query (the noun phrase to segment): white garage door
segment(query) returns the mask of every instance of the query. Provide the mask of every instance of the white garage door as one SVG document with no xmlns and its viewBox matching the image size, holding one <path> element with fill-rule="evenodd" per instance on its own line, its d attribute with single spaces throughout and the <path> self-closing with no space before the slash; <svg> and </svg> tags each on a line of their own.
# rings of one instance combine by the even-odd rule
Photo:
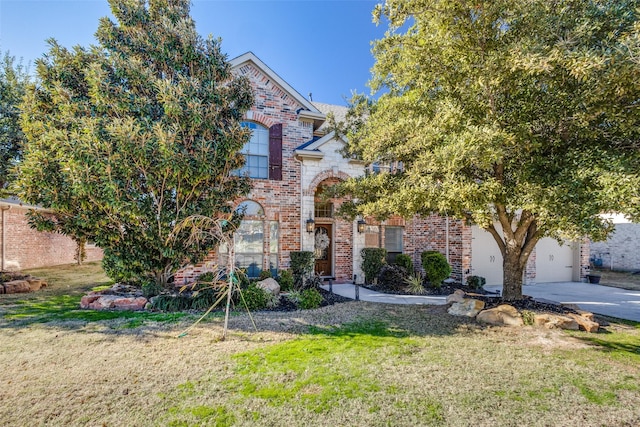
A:
<svg viewBox="0 0 640 427">
<path fill-rule="evenodd" d="M 543 238 L 536 244 L 536 274 L 535 283 L 563 282 L 573 281 L 574 249 L 574 244 L 568 242 L 561 245 L 554 239 L 548 238 Z"/>
<path fill-rule="evenodd" d="M 565 282 L 573 280 L 574 252 L 575 243 L 565 243 L 561 246 L 555 239 L 547 238 L 542 238 L 535 247 L 536 257 L 536 278 L 532 281 L 536 283 Z M 502 255 L 496 243 L 491 234 L 477 226 L 472 226 L 472 245 L 471 274 L 485 277 L 488 285 L 503 285 Z"/>
<path fill-rule="evenodd" d="M 484 277 L 488 285 L 502 285 L 503 281 L 503 258 L 496 242 L 490 233 L 476 226 L 472 226 L 472 247 L 471 274 Z"/>
</svg>

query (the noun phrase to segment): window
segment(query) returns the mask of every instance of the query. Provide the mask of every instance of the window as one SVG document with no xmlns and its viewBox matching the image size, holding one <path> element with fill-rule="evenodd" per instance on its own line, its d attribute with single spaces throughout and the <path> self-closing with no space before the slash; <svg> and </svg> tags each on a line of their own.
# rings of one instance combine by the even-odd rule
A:
<svg viewBox="0 0 640 427">
<path fill-rule="evenodd" d="M 240 225 L 234 234 L 235 267 L 245 269 L 248 276 L 252 278 L 258 277 L 266 264 L 275 277 L 278 267 L 279 237 L 279 221 L 265 221 L 264 216 L 264 210 L 260 204 L 251 200 L 246 200 L 239 205 L 237 210 L 244 209 L 246 219 L 241 221 Z M 228 249 L 226 244 L 220 244 L 218 251 L 218 262 L 221 267 L 227 267 L 228 257 Z M 268 234 L 268 248 L 265 254 L 265 230 Z"/>
<path fill-rule="evenodd" d="M 237 267 L 245 269 L 249 277 L 258 277 L 262 270 L 263 262 L 264 221 L 254 220 L 243 220 L 241 223 L 234 236 L 235 244 L 235 262 Z"/>
<path fill-rule="evenodd" d="M 261 205 L 256 202 L 248 200 L 239 205 L 236 211 L 240 212 L 244 211 L 244 215 L 248 217 L 251 216 L 264 216 L 264 211 Z"/>
<path fill-rule="evenodd" d="M 329 202 L 320 202 L 316 201 L 314 207 L 314 217 L 319 218 L 317 217 L 326 218 L 333 218 L 333 203 Z"/>
<path fill-rule="evenodd" d="M 265 127 L 253 122 L 242 122 L 242 126 L 252 130 L 252 134 L 251 138 L 245 145 L 241 151 L 245 156 L 245 165 L 237 171 L 239 175 L 243 175 L 247 174 L 250 178 L 267 179 L 269 176 L 269 130 Z"/>
<path fill-rule="evenodd" d="M 385 229 L 385 247 L 387 250 L 387 262 L 390 263 L 396 262 L 395 261 L 396 256 L 402 253 L 403 247 L 403 227 L 398 227 L 386 226 Z"/>
</svg>

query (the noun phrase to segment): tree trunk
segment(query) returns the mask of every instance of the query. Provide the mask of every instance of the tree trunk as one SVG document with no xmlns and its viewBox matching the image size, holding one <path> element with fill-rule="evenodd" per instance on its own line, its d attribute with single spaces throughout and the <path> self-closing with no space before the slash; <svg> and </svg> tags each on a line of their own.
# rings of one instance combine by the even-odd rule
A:
<svg viewBox="0 0 640 427">
<path fill-rule="evenodd" d="M 503 298 L 507 300 L 517 300 L 523 298 L 522 291 L 523 278 L 524 268 L 520 262 L 521 254 L 519 253 L 508 253 L 511 252 L 516 252 L 515 248 L 511 248 L 511 251 L 507 250 L 506 256 L 503 257 Z"/>
</svg>

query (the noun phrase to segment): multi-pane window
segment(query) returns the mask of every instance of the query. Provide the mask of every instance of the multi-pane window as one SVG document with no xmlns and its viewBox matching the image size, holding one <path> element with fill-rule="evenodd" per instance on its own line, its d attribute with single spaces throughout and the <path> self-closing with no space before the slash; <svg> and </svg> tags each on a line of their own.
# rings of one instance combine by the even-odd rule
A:
<svg viewBox="0 0 640 427">
<path fill-rule="evenodd" d="M 277 274 L 279 245 L 279 221 L 265 221 L 264 216 L 264 211 L 261 205 L 251 200 L 247 200 L 239 205 L 237 210 L 243 210 L 246 219 L 242 220 L 233 237 L 235 260 L 235 267 L 244 269 L 249 277 L 259 277 L 265 263 L 274 276 Z M 218 258 L 221 269 L 227 267 L 229 250 L 226 244 L 220 244 L 218 251 Z M 268 250 L 265 254 L 265 230 L 268 234 Z"/>
<path fill-rule="evenodd" d="M 262 269 L 263 262 L 264 232 L 264 222 L 257 220 L 243 220 L 234 235 L 235 247 L 235 259 L 236 267 L 246 269 L 246 272 L 249 277 L 258 277 Z"/>
<path fill-rule="evenodd" d="M 253 122 L 242 122 L 242 126 L 251 129 L 252 133 L 251 139 L 246 143 L 241 152 L 245 157 L 245 164 L 238 172 L 241 176 L 246 174 L 251 178 L 267 179 L 269 167 L 269 130 L 265 127 Z"/>
<path fill-rule="evenodd" d="M 396 256 L 402 253 L 403 247 L 403 227 L 385 226 L 385 247 L 387 250 L 387 262 L 392 264 L 395 260 Z"/>
</svg>

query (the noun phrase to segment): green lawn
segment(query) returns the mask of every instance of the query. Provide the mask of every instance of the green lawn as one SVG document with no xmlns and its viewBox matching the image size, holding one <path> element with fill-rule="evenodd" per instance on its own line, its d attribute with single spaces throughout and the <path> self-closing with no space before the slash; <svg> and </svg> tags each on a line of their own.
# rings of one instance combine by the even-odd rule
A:
<svg viewBox="0 0 640 427">
<path fill-rule="evenodd" d="M 529 327 L 520 329 L 484 327 L 471 320 L 449 316 L 443 307 L 397 306 L 352 302 L 314 310 L 285 313 L 254 313 L 259 332 L 254 332 L 247 315 L 232 316 L 228 340 L 220 341 L 223 319 L 215 315 L 183 334 L 197 320 L 197 314 L 98 312 L 77 309 L 81 292 L 109 282 L 95 270 L 82 272 L 92 283 L 75 280 L 69 271 L 54 270 L 58 277 L 44 293 L 0 297 L 0 339 L 3 345 L 0 355 L 0 401 L 0 425 L 29 425 L 226 426 L 469 426 L 633 426 L 640 425 L 640 323 L 613 322 L 597 334 L 557 332 Z"/>
</svg>

